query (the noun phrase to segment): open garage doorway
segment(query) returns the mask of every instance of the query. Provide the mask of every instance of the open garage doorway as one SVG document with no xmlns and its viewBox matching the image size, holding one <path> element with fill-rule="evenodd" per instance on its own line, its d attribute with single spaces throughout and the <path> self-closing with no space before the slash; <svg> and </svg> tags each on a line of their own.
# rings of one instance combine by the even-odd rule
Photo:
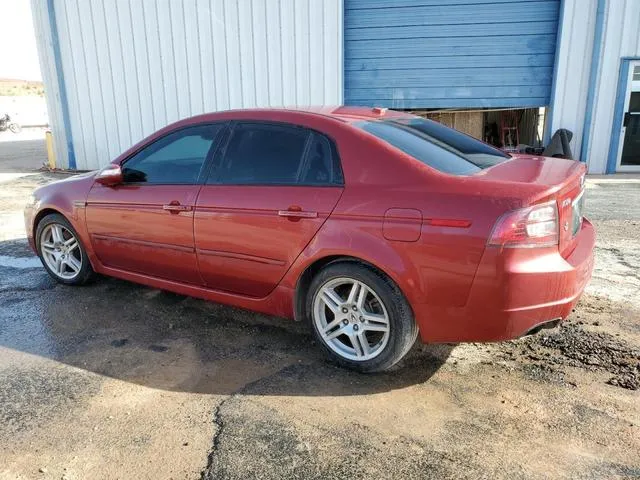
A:
<svg viewBox="0 0 640 480">
<path fill-rule="evenodd" d="M 504 150 L 508 152 L 517 152 L 539 153 L 543 148 L 543 135 L 545 123 L 546 107 L 538 108 L 506 109 L 460 110 L 429 110 L 413 111 L 413 113 L 449 126 Z"/>
</svg>

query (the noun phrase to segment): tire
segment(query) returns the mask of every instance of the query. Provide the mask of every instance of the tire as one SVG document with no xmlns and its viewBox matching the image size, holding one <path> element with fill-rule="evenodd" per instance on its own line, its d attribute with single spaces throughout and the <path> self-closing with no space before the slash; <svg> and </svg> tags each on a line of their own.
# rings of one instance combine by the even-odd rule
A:
<svg viewBox="0 0 640 480">
<path fill-rule="evenodd" d="M 58 282 L 67 285 L 82 285 L 92 280 L 95 276 L 84 247 L 76 231 L 64 216 L 57 214 L 51 214 L 44 217 L 37 225 L 35 239 L 38 254 L 47 272 Z M 72 242 L 72 235 L 76 243 Z"/>
<path fill-rule="evenodd" d="M 22 127 L 19 124 L 15 123 L 11 123 L 9 126 L 10 131 L 15 134 L 19 133 L 22 131 Z"/>
<path fill-rule="evenodd" d="M 375 270 L 361 263 L 347 261 L 328 265 L 313 278 L 308 291 L 305 305 L 307 316 L 311 321 L 314 333 L 318 341 L 330 358 L 341 366 L 362 372 L 378 372 L 388 370 L 400 361 L 412 347 L 417 337 L 418 331 L 411 308 L 397 285 L 388 278 Z"/>
</svg>

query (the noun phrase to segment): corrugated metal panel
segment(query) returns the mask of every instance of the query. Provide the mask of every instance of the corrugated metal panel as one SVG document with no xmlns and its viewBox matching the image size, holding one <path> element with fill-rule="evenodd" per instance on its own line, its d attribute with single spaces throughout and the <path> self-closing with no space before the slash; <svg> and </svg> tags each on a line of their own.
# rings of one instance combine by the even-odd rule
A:
<svg viewBox="0 0 640 480">
<path fill-rule="evenodd" d="M 63 68 L 69 99 L 69 113 L 78 169 L 93 169 L 105 164 L 131 145 L 168 123 L 200 113 L 233 108 L 342 103 L 342 1 L 284 0 L 273 2 L 243 0 L 54 0 Z M 49 13 L 44 2 L 33 0 L 42 61 L 52 56 L 51 33 L 47 25 Z M 54 98 L 49 105 L 59 159 L 67 159 L 59 109 Z M 55 69 L 43 64 L 43 74 L 48 94 L 57 90 Z"/>
<path fill-rule="evenodd" d="M 373 104 L 398 108 L 540 106 L 549 104 L 557 34 L 559 0 L 493 0 L 489 2 L 481 0 L 345 0 L 345 102 L 351 104 Z"/>
<path fill-rule="evenodd" d="M 579 158 L 583 134 L 586 103 L 595 27 L 596 4 L 598 0 L 564 0 L 561 38 L 559 44 L 557 58 L 557 66 L 554 93 L 551 104 L 551 122 L 549 126 L 550 134 L 561 128 L 566 128 L 573 132 L 571 145 L 575 158 Z"/>
<path fill-rule="evenodd" d="M 621 57 L 640 57 L 640 2 L 636 0 L 616 0 L 607 2 L 607 11 L 605 17 L 604 32 L 600 66 L 595 87 L 594 106 L 592 116 L 593 122 L 591 130 L 590 147 L 587 157 L 590 173 L 605 173 L 609 148 L 612 141 L 617 142 L 617 138 L 611 139 L 614 111 L 621 61 Z"/>
</svg>

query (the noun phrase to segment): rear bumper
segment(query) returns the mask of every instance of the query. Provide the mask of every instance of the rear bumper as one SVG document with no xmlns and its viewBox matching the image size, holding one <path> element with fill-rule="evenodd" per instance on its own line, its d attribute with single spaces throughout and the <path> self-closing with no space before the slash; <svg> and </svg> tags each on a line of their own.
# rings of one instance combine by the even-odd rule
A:
<svg viewBox="0 0 640 480">
<path fill-rule="evenodd" d="M 414 308 L 420 328 L 421 337 L 424 342 L 476 342 L 508 340 L 520 337 L 540 325 L 553 320 L 566 319 L 578 301 L 592 274 L 594 257 L 595 229 L 586 218 L 578 235 L 576 248 L 567 258 L 563 258 L 555 247 L 547 249 L 504 249 L 488 247 L 483 255 L 466 304 L 463 308 L 430 307 L 426 305 Z"/>
</svg>

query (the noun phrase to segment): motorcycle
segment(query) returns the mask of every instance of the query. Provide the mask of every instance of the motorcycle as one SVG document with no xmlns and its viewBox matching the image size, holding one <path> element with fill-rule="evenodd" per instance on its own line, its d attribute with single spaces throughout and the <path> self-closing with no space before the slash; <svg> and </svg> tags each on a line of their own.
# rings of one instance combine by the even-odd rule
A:
<svg viewBox="0 0 640 480">
<path fill-rule="evenodd" d="M 3 115 L 5 116 L 0 117 L 0 132 L 8 130 L 16 134 L 21 132 L 22 128 L 18 123 L 11 121 L 11 117 L 7 114 Z"/>
</svg>

